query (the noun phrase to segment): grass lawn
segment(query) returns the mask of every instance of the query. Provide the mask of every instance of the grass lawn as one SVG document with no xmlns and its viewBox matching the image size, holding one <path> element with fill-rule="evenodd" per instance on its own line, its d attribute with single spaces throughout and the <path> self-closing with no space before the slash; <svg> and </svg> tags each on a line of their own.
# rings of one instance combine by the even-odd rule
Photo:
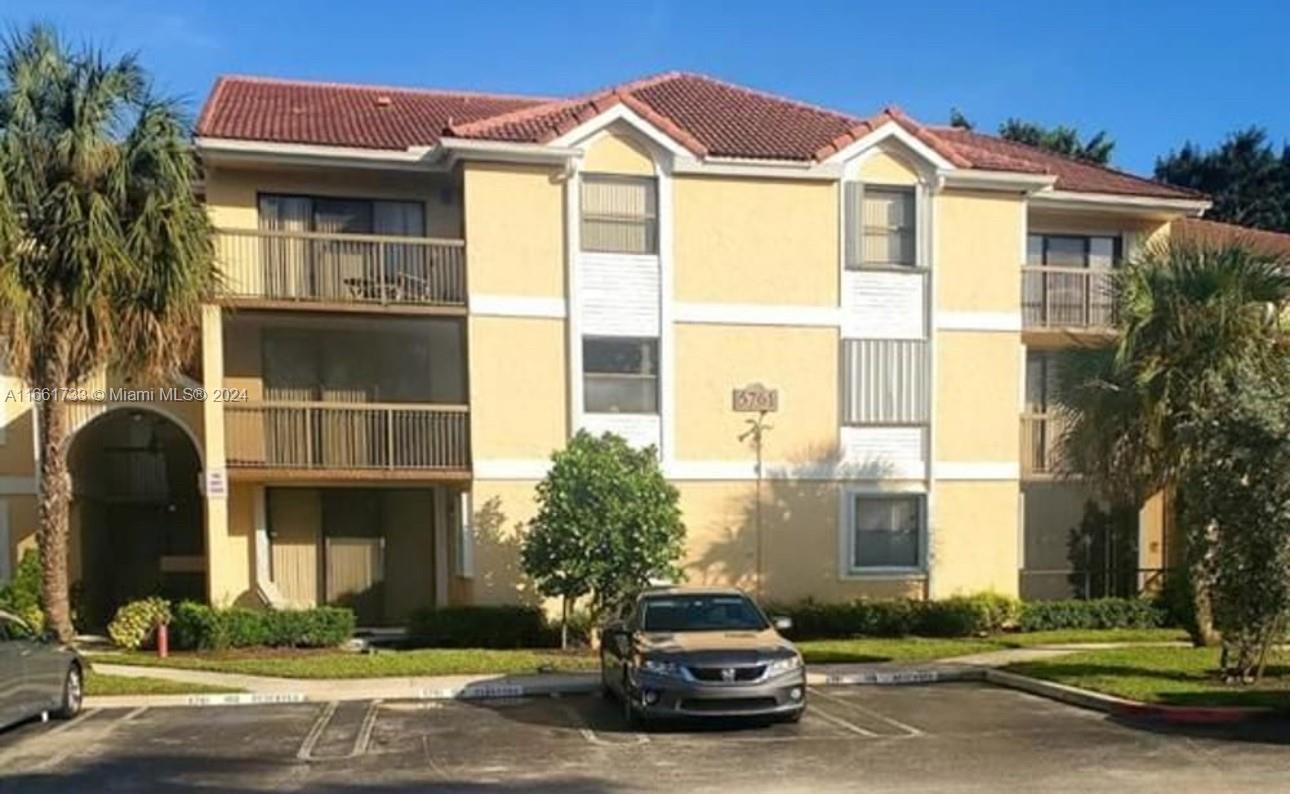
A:
<svg viewBox="0 0 1290 794">
<path fill-rule="evenodd" d="M 85 684 L 85 694 L 89 696 L 196 694 L 224 694 L 244 691 L 239 689 L 199 684 L 193 684 L 153 678 L 138 678 L 97 673 L 91 670 L 87 674 Z"/>
<path fill-rule="evenodd" d="M 104 654 L 96 659 L 104 663 L 181 668 L 277 677 L 312 679 L 342 679 L 463 674 L 527 674 L 540 672 L 571 672 L 597 669 L 598 657 L 589 652 L 564 652 L 548 650 L 423 649 L 362 654 L 322 650 L 252 650 L 217 653 L 176 653 L 164 660 L 147 653 Z"/>
<path fill-rule="evenodd" d="M 1097 643 L 1131 643 L 1186 642 L 1188 638 L 1186 632 L 1180 629 L 1123 629 L 1093 630 L 1071 629 L 999 635 L 993 638 L 1005 647 L 1032 647 L 1038 645 Z"/>
<path fill-rule="evenodd" d="M 811 640 L 796 643 L 807 664 L 884 662 L 919 662 L 996 650 L 1002 647 L 998 642 L 990 639 L 970 639 L 905 637 L 901 638 L 861 638 L 834 640 Z"/>
<path fill-rule="evenodd" d="M 1082 652 L 1050 659 L 1013 664 L 1007 667 L 1009 671 L 1145 702 L 1175 705 L 1203 706 L 1216 705 L 1267 706 L 1290 710 L 1290 662 L 1284 653 L 1270 665 L 1263 681 L 1253 686 L 1229 686 L 1216 679 L 1214 672 L 1217 666 L 1219 653 L 1217 649 L 1137 647 Z"/>
</svg>

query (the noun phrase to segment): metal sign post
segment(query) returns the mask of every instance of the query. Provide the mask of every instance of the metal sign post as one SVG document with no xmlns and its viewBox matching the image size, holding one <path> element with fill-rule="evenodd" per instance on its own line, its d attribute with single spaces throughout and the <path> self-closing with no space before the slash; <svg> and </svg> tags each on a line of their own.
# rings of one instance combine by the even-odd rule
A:
<svg viewBox="0 0 1290 794">
<path fill-rule="evenodd" d="M 762 601 L 764 575 L 762 517 L 763 443 L 765 433 L 773 428 L 765 421 L 768 414 L 778 410 L 778 390 L 769 389 L 758 382 L 734 389 L 732 393 L 732 409 L 737 413 L 756 413 L 755 417 L 746 418 L 747 429 L 737 437 L 740 442 L 750 442 L 755 454 L 755 588 L 758 601 Z"/>
</svg>

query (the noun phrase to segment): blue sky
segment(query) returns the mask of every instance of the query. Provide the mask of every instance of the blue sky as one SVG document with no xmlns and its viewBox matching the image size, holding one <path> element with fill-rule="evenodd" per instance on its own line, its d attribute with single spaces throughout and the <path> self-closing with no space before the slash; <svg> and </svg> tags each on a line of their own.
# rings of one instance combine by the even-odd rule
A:
<svg viewBox="0 0 1290 794">
<path fill-rule="evenodd" d="M 954 105 L 988 131 L 1012 115 L 1049 124 L 1070 123 L 1087 133 L 1106 128 L 1118 141 L 1113 161 L 1120 167 L 1148 173 L 1156 156 L 1189 140 L 1213 145 L 1238 126 L 1264 125 L 1278 144 L 1290 135 L 1290 4 L 1273 0 L 1078 2 L 793 2 L 750 0 L 743 2 L 488 2 L 232 0 L 136 0 L 0 0 L 0 17 L 9 25 L 51 20 L 75 41 L 91 41 L 113 50 L 138 50 L 164 90 L 188 97 L 195 111 L 218 73 L 234 73 L 556 95 L 580 92 L 673 68 L 696 71 L 861 115 L 893 102 L 926 122 L 943 122 Z"/>
</svg>

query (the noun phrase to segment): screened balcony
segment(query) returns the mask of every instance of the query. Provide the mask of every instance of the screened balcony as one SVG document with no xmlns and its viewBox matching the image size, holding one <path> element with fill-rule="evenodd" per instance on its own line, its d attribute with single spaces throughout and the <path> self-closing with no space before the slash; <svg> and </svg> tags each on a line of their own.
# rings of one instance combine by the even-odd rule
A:
<svg viewBox="0 0 1290 794">
<path fill-rule="evenodd" d="M 463 319 L 457 318 L 390 318 L 304 316 L 282 312 L 233 315 L 225 325 L 225 386 L 245 391 L 246 401 L 227 404 L 224 414 L 227 464 L 237 472 L 273 472 L 290 478 L 309 473 L 324 478 L 394 477 L 412 479 L 458 475 L 470 469 L 469 416 L 466 393 Z"/>
<path fill-rule="evenodd" d="M 1025 266 L 1023 270 L 1022 300 L 1023 326 L 1028 329 L 1111 330 L 1115 323 L 1115 310 L 1113 288 L 1113 270 L 1043 266 Z"/>
</svg>

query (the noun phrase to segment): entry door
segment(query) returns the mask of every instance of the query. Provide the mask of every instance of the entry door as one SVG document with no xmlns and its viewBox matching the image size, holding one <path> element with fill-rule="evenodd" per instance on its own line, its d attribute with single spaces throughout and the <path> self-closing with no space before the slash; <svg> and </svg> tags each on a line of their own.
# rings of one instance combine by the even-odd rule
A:
<svg viewBox="0 0 1290 794">
<path fill-rule="evenodd" d="M 383 616 L 385 557 L 384 535 L 381 530 L 380 491 L 338 488 L 324 491 L 323 514 L 325 549 L 325 594 L 328 603 L 348 607 L 354 610 L 360 625 L 381 625 Z"/>
</svg>

